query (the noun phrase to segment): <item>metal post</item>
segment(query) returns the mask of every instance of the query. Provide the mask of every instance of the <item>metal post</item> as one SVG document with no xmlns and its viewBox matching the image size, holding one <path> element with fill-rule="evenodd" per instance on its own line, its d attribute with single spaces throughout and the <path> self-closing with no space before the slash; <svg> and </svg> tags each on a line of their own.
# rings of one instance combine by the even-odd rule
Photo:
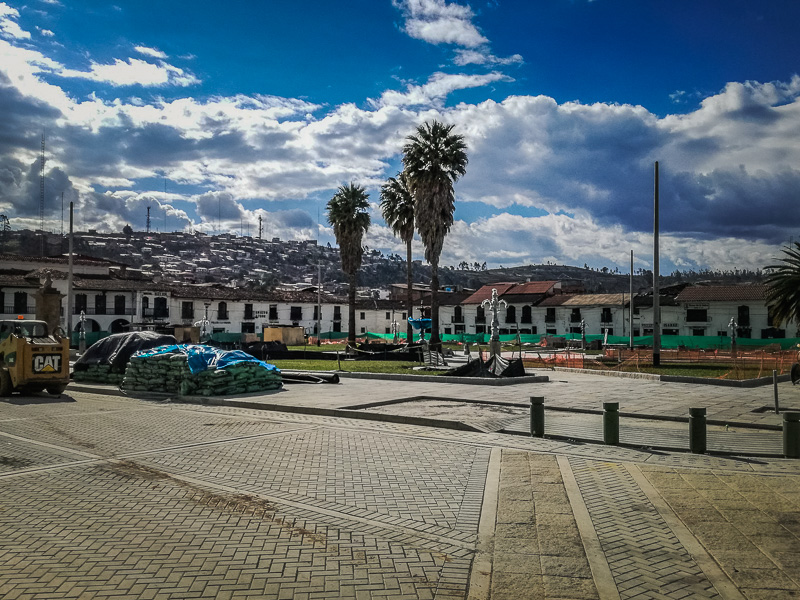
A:
<svg viewBox="0 0 800 600">
<path fill-rule="evenodd" d="M 777 370 L 773 370 L 772 373 L 773 383 L 774 403 L 775 413 L 779 414 L 780 410 L 779 406 L 778 385 L 778 374 Z"/>
<path fill-rule="evenodd" d="M 800 412 L 785 412 L 783 418 L 783 453 L 786 458 L 800 458 Z"/>
<path fill-rule="evenodd" d="M 631 249 L 630 271 L 629 288 L 629 346 L 632 351 L 634 346 L 633 315 L 634 308 L 633 289 L 633 280 L 634 258 L 634 253 Z"/>
<path fill-rule="evenodd" d="M 656 160 L 655 165 L 654 194 L 654 249 L 653 272 L 653 349 L 652 360 L 654 368 L 660 366 L 661 342 L 661 324 L 659 288 L 659 166 Z"/>
<path fill-rule="evenodd" d="M 532 396 L 531 395 L 530 400 L 531 411 L 530 409 L 530 431 L 531 437 L 544 437 L 544 397 Z"/>
<path fill-rule="evenodd" d="M 706 415 L 706 408 L 690 408 L 689 425 L 689 448 L 692 453 L 701 454 L 705 453 L 707 448 Z"/>
<path fill-rule="evenodd" d="M 619 402 L 603 402 L 604 411 L 603 416 L 603 435 L 604 443 L 608 445 L 619 445 Z"/>
<path fill-rule="evenodd" d="M 69 229 L 68 264 L 67 300 L 66 331 L 70 346 L 72 345 L 73 320 L 72 315 L 74 308 L 73 285 L 73 245 L 74 241 L 73 222 L 74 202 L 71 201 L 69 205 Z"/>
</svg>

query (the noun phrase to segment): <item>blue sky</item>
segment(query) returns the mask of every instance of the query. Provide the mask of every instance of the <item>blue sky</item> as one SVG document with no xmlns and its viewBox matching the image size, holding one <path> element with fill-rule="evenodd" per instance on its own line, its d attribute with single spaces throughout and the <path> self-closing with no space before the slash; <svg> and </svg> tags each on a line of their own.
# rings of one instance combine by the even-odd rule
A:
<svg viewBox="0 0 800 600">
<path fill-rule="evenodd" d="M 266 238 L 334 240 L 323 207 L 339 185 L 352 181 L 366 186 L 373 202 L 373 224 L 366 242 L 370 247 L 403 254 L 403 247 L 382 221 L 378 207 L 380 184 L 399 170 L 403 140 L 422 122 L 435 118 L 451 124 L 466 138 L 470 162 L 465 177 L 456 184 L 456 220 L 443 250 L 442 264 L 486 262 L 491 266 L 550 262 L 626 269 L 631 249 L 639 267 L 651 268 L 653 162 L 661 163 L 662 270 L 701 268 L 757 268 L 765 266 L 800 229 L 797 206 L 800 187 L 800 36 L 790 29 L 800 21 L 800 3 L 793 1 L 492 0 L 468 3 L 439 0 L 356 0 L 343 4 L 320 0 L 301 2 L 119 1 L 5 0 L 0 3 L 0 210 L 15 228 L 39 227 L 39 156 L 42 131 L 47 137 L 45 229 L 61 231 L 61 197 L 76 202 L 78 227 L 118 232 L 126 223 L 143 230 L 149 205 L 154 229 L 255 232 L 261 215 Z"/>
</svg>

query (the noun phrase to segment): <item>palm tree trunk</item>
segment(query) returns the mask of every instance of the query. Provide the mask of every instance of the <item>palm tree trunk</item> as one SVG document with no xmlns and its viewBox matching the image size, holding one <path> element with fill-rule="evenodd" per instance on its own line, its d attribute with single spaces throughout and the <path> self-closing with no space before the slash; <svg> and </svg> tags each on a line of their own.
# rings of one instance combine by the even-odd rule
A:
<svg viewBox="0 0 800 600">
<path fill-rule="evenodd" d="M 432 270 L 431 283 L 431 330 L 430 345 L 431 351 L 441 351 L 441 341 L 439 337 L 439 304 L 438 291 L 439 287 L 438 266 L 438 259 L 435 263 L 431 263 Z"/>
<path fill-rule="evenodd" d="M 354 347 L 356 343 L 356 326 L 355 313 L 356 315 L 355 304 L 357 280 L 356 271 L 348 274 L 349 276 L 348 305 L 348 345 Z"/>
<path fill-rule="evenodd" d="M 413 318 L 413 297 L 412 288 L 413 284 L 412 249 L 412 241 L 408 239 L 407 246 L 407 293 L 406 298 L 407 312 L 407 316 L 409 319 Z M 407 320 L 407 343 L 413 343 L 413 328 L 410 322 Z"/>
</svg>

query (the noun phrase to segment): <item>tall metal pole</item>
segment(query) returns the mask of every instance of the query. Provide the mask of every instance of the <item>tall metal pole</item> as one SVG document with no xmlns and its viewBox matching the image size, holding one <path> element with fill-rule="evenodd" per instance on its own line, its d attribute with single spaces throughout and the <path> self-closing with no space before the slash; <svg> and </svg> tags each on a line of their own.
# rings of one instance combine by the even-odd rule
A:
<svg viewBox="0 0 800 600">
<path fill-rule="evenodd" d="M 69 234 L 68 257 L 68 270 L 67 293 L 67 336 L 71 344 L 72 326 L 73 302 L 74 302 L 73 285 L 73 216 L 74 202 L 69 202 Z"/>
<path fill-rule="evenodd" d="M 634 309 L 633 288 L 634 251 L 631 250 L 630 266 L 629 293 L 630 298 L 629 303 L 629 346 L 632 351 L 633 347 L 633 339 L 634 335 L 633 328 L 633 313 Z"/>
<path fill-rule="evenodd" d="M 654 174 L 654 249 L 653 272 L 653 367 L 660 367 L 661 341 L 659 283 L 659 164 L 656 160 Z"/>
<path fill-rule="evenodd" d="M 321 346 L 321 263 L 318 263 L 318 283 L 317 306 L 317 346 Z"/>
</svg>

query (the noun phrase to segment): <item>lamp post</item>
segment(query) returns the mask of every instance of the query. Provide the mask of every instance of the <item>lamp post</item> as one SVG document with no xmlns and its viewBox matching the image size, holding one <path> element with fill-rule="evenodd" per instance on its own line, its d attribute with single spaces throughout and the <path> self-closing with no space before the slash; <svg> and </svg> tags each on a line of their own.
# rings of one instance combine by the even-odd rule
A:
<svg viewBox="0 0 800 600">
<path fill-rule="evenodd" d="M 731 332 L 731 354 L 733 359 L 735 359 L 737 353 L 736 344 L 738 324 L 733 316 L 730 321 L 728 326 Z"/>
</svg>

